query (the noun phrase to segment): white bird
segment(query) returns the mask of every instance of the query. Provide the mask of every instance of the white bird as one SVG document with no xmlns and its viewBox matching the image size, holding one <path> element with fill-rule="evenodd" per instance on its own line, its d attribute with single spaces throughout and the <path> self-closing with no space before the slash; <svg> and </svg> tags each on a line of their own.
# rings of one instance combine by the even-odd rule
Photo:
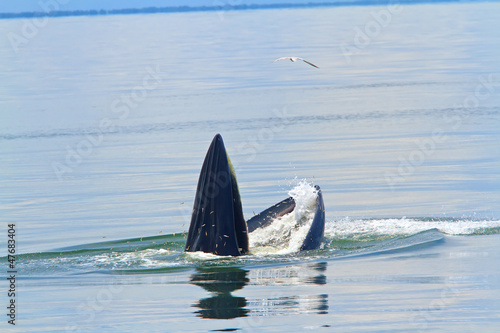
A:
<svg viewBox="0 0 500 333">
<path fill-rule="evenodd" d="M 273 63 L 282 60 L 289 60 L 293 62 L 300 60 L 314 67 L 319 68 L 319 67 L 312 63 L 302 58 L 298 57 L 282 57 L 273 61 Z"/>
</svg>

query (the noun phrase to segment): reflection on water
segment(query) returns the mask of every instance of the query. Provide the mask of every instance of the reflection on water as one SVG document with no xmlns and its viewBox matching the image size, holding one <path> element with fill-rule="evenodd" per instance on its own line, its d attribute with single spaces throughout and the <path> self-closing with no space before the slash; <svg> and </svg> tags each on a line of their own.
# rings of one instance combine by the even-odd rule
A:
<svg viewBox="0 0 500 333">
<path fill-rule="evenodd" d="M 317 263 L 312 263 L 304 265 L 269 268 L 252 270 L 250 277 L 252 284 L 271 286 L 276 285 L 292 285 L 315 284 L 322 285 L 326 283 L 326 277 L 323 273 L 327 270 L 327 262 L 319 262 Z"/>
<path fill-rule="evenodd" d="M 276 316 L 280 315 L 311 314 L 327 314 L 329 309 L 328 302 L 328 294 L 321 294 L 317 295 L 311 295 L 272 297 L 266 299 L 249 302 L 249 306 L 252 307 L 251 312 L 252 316 Z"/>
<path fill-rule="evenodd" d="M 191 277 L 191 283 L 199 286 L 212 293 L 211 297 L 202 299 L 197 303 L 193 305 L 201 309 L 194 312 L 203 318 L 222 319 L 229 319 L 239 317 L 243 317 L 247 315 L 249 311 L 246 307 L 247 303 L 246 298 L 232 296 L 231 292 L 241 289 L 250 281 L 247 277 L 248 271 L 237 268 L 220 268 L 216 269 L 201 269 Z"/>
<path fill-rule="evenodd" d="M 248 299 L 244 297 L 232 296 L 232 292 L 242 289 L 247 285 L 268 287 L 269 286 L 301 286 L 311 284 L 322 286 L 327 284 L 325 273 L 327 266 L 326 261 L 305 265 L 258 269 L 249 271 L 238 268 L 200 268 L 191 276 L 190 283 L 201 287 L 212 294 L 211 297 L 203 298 L 192 306 L 199 309 L 194 312 L 198 317 L 213 319 L 229 319 L 250 316 L 270 316 L 306 313 L 327 314 L 329 309 L 327 292 L 315 295 L 289 295 L 283 296 L 281 292 L 273 291 L 263 298 Z M 289 292 L 293 292 L 293 288 L 289 288 Z"/>
</svg>

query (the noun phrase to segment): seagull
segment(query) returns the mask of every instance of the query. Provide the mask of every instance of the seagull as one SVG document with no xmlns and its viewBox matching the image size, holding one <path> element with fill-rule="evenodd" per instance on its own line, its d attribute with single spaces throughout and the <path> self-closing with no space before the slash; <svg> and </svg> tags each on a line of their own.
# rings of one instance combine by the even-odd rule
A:
<svg viewBox="0 0 500 333">
<path fill-rule="evenodd" d="M 282 57 L 272 61 L 275 62 L 282 60 L 287 60 L 287 59 L 293 62 L 295 62 L 299 60 L 303 61 L 308 64 L 314 67 L 319 68 L 319 67 L 308 61 L 302 58 L 298 57 Z"/>
</svg>

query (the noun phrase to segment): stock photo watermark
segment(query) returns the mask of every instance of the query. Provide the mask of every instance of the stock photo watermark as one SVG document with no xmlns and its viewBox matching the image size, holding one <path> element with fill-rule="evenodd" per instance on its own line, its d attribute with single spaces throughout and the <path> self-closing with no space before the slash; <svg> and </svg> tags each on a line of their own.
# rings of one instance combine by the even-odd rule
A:
<svg viewBox="0 0 500 333">
<path fill-rule="evenodd" d="M 76 325 L 70 325 L 65 328 L 65 332 L 69 332 L 73 333 L 80 332 L 84 332 L 83 327 L 95 321 L 97 314 L 103 312 L 116 297 L 116 296 L 124 291 L 124 286 L 117 283 L 112 283 L 107 286 L 99 290 L 95 295 L 87 297 L 86 301 L 84 301 L 78 306 L 76 310 L 80 323 L 76 323 Z"/>
<path fill-rule="evenodd" d="M 272 110 L 275 116 L 269 120 L 269 125 L 261 128 L 252 135 L 247 137 L 245 141 L 237 146 L 236 152 L 241 155 L 241 158 L 234 162 L 233 166 L 235 173 L 244 165 L 252 162 L 263 149 L 273 141 L 277 135 L 285 130 L 286 126 L 292 122 L 293 115 L 289 114 L 286 105 L 280 109 L 274 109 Z M 205 189 L 204 196 L 208 198 L 214 198 L 221 189 L 229 184 L 229 179 L 224 175 L 210 175 L 213 181 L 214 187 L 209 187 Z M 185 205 L 180 205 L 178 209 L 185 223 L 190 223 L 192 210 Z"/>
<path fill-rule="evenodd" d="M 25 46 L 38 35 L 41 29 L 45 28 L 50 20 L 48 16 L 40 15 L 42 16 L 35 17 L 28 19 L 24 19 L 20 31 L 16 32 L 11 31 L 7 33 L 7 37 L 9 41 L 12 48 L 16 54 L 19 53 L 20 49 Z M 63 8 L 63 6 L 68 4 L 71 0 L 40 0 L 38 3 L 39 8 L 43 13 L 47 14 L 53 11 L 57 11 Z"/>
<path fill-rule="evenodd" d="M 246 157 L 243 162 L 248 164 L 255 160 L 258 153 L 274 140 L 276 135 L 282 132 L 291 121 L 292 115 L 289 114 L 286 107 L 279 109 L 274 109 L 273 112 L 276 116 L 270 120 L 270 124 L 265 127 L 261 127 L 255 135 L 248 137 L 246 141 L 237 147 L 237 152 Z M 241 162 L 234 165 L 236 170 L 241 163 Z"/>
<path fill-rule="evenodd" d="M 440 297 L 431 301 L 427 307 L 422 307 L 417 310 L 411 317 L 409 321 L 410 325 L 420 330 L 428 330 L 429 323 L 439 318 L 438 314 L 444 309 L 448 306 L 454 302 L 454 301 L 460 294 L 457 288 L 447 283 L 446 288 L 441 291 Z"/>
<path fill-rule="evenodd" d="M 398 2 L 390 3 L 385 8 L 377 11 L 371 11 L 370 14 L 371 19 L 362 26 L 354 26 L 354 36 L 351 42 L 348 43 L 344 42 L 340 44 L 340 49 L 348 65 L 352 62 L 352 57 L 359 54 L 373 42 L 390 24 L 394 16 L 399 14 L 403 11 L 403 7 Z"/>
<path fill-rule="evenodd" d="M 444 143 L 449 140 L 449 136 L 445 135 L 446 131 L 439 127 L 433 130 L 432 134 L 429 138 L 421 139 L 415 142 L 415 148 L 409 154 L 397 156 L 399 163 L 396 172 L 385 172 L 385 178 L 386 182 L 393 191 L 395 184 L 404 182 L 406 178 L 414 174 L 417 168 L 425 163 L 427 159 L 434 154 L 438 145 Z M 492 74 L 487 75 L 483 75 L 478 78 L 479 82 L 474 89 L 474 93 L 464 98 L 463 103 L 452 106 L 443 116 L 443 121 L 453 130 L 457 130 L 469 116 L 469 110 L 480 107 L 481 103 L 488 99 L 500 91 L 500 81 Z"/>
<path fill-rule="evenodd" d="M 149 95 L 154 90 L 161 84 L 162 80 L 160 73 L 159 64 L 154 67 L 148 67 L 142 81 L 142 84 L 132 88 L 129 93 L 123 94 L 111 102 L 109 110 L 116 117 L 112 118 L 104 117 L 98 123 L 97 127 L 92 132 L 87 134 L 84 139 L 80 140 L 75 146 L 66 146 L 66 154 L 63 162 L 54 161 L 51 166 L 58 180 L 64 180 L 66 176 L 72 174 L 77 167 L 82 164 L 85 158 L 92 154 L 95 148 L 99 147 L 103 142 L 105 133 L 109 133 L 117 130 L 117 120 L 124 120 L 128 118 L 131 112 L 139 106 Z"/>
<path fill-rule="evenodd" d="M 7 260 L 6 264 L 7 268 L 6 272 L 8 276 L 6 279 L 8 282 L 7 297 L 8 295 L 7 316 L 7 323 L 11 325 L 16 325 L 16 300 L 17 272 L 16 249 L 16 224 L 11 223 L 6 226 L 8 227 L 7 232 Z"/>
<path fill-rule="evenodd" d="M 104 286 L 78 304 L 75 308 L 75 314 L 79 320 L 65 326 L 65 333 L 73 333 L 88 332 L 90 327 L 98 321 L 100 315 L 107 311 L 112 311 L 112 307 L 118 302 L 120 298 L 127 290 L 127 286 L 133 286 L 144 282 L 143 277 L 133 276 L 123 279 L 123 277 L 114 277 L 108 285 Z M 171 285 L 179 282 L 179 279 L 177 275 L 165 275 L 158 277 L 153 281 L 159 285 Z"/>
</svg>

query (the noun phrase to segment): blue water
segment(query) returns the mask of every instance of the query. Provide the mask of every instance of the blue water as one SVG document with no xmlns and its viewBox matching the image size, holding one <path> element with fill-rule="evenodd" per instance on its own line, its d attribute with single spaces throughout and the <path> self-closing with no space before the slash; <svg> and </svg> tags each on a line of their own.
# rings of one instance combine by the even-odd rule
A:
<svg viewBox="0 0 500 333">
<path fill-rule="evenodd" d="M 500 272 L 497 265 L 500 227 L 500 130 L 499 3 L 472 3 L 363 6 L 68 17 L 0 20 L 0 143 L 0 213 L 4 237 L 0 237 L 2 276 L 0 306 L 7 307 L 7 225 L 16 223 L 17 323 L 13 328 L 2 313 L 1 331 L 44 332 L 201 332 L 232 329 L 243 332 L 324 330 L 351 331 L 495 331 L 499 326 Z M 278 255 L 252 255 L 234 259 L 186 255 L 182 251 L 200 168 L 209 143 L 216 133 L 221 133 L 238 178 L 246 218 L 285 198 L 292 187 L 304 179 L 323 188 L 327 222 L 322 249 L 313 252 Z M 321 67 L 317 69 L 302 62 L 271 62 L 282 56 L 300 56 Z"/>
</svg>

